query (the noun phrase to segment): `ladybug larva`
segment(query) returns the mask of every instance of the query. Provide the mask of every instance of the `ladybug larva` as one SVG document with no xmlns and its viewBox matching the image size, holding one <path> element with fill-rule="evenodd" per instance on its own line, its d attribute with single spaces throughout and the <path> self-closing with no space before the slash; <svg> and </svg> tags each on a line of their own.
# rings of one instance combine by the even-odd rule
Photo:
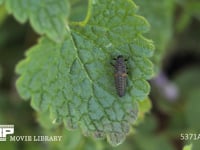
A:
<svg viewBox="0 0 200 150">
<path fill-rule="evenodd" d="M 120 97 L 124 96 L 125 95 L 127 80 L 127 72 L 126 65 L 125 61 L 126 61 L 122 55 L 120 55 L 116 58 L 115 59 L 115 64 L 113 65 L 115 69 L 115 75 L 114 73 L 115 79 L 115 84 L 117 93 L 119 96 Z"/>
</svg>

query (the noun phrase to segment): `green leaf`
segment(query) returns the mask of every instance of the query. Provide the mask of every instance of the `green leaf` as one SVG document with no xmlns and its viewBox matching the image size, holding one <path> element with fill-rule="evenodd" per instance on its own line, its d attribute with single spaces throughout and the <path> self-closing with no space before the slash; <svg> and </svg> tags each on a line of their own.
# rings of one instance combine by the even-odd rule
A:
<svg viewBox="0 0 200 150">
<path fill-rule="evenodd" d="M 41 112 L 37 113 L 37 121 L 40 125 L 40 126 L 44 128 L 42 129 L 46 129 L 49 130 L 54 128 L 57 127 L 58 124 L 56 124 L 53 122 L 52 121 L 49 116 L 49 114 L 46 110 L 46 112 Z"/>
<path fill-rule="evenodd" d="M 200 148 L 200 144 L 199 140 L 195 140 L 197 141 L 193 141 L 192 144 L 192 150 L 199 150 Z"/>
<path fill-rule="evenodd" d="M 60 149 L 75 150 L 84 150 L 82 149 L 89 150 L 100 150 L 105 149 L 104 146 L 106 144 L 101 141 L 95 141 L 90 138 L 84 138 L 83 135 L 80 134 L 80 131 L 69 131 L 63 130 L 62 137 L 62 142 L 57 143 L 57 145 L 56 145 L 52 142 L 49 144 L 55 147 L 52 149 L 58 149 L 62 150 Z"/>
<path fill-rule="evenodd" d="M 196 67 L 191 67 L 179 72 L 179 75 L 178 73 L 175 79 L 176 84 L 178 85 L 183 96 L 184 99 L 188 94 L 189 93 L 194 90 L 200 88 L 200 80 L 198 80 L 198 79 L 200 75 L 200 71 L 198 66 Z"/>
<path fill-rule="evenodd" d="M 174 1 L 172 0 L 160 0 L 158 4 L 158 1 L 156 0 L 147 0 L 149 1 L 141 0 L 134 0 L 139 7 L 139 14 L 140 14 L 147 18 L 151 25 L 151 29 L 148 35 L 148 37 L 152 38 L 155 44 L 156 48 L 155 54 L 152 58 L 153 63 L 154 61 L 155 66 L 155 70 L 157 71 L 159 70 L 162 58 L 164 56 L 165 52 L 166 49 L 171 38 L 173 30 L 172 25 L 173 25 L 173 21 L 174 9 Z"/>
<path fill-rule="evenodd" d="M 185 146 L 184 146 L 183 150 L 192 150 L 192 144 L 189 145 Z"/>
<path fill-rule="evenodd" d="M 52 0 L 41 0 L 43 1 L 37 0 L 7 0 L 5 1 L 7 10 L 14 15 L 17 20 L 22 23 L 26 22 L 29 19 L 32 26 L 35 30 L 37 32 L 40 34 L 45 34 L 50 38 L 55 41 L 62 41 L 64 38 L 65 29 L 67 18 L 69 14 L 69 7 L 68 0 L 56 0 L 58 1 Z"/>
<path fill-rule="evenodd" d="M 87 0 L 70 0 L 70 7 L 71 5 L 69 20 L 72 21 L 82 21 L 86 18 L 88 6 Z"/>
<path fill-rule="evenodd" d="M 195 2 L 190 2 L 186 4 L 186 11 L 193 16 L 194 16 L 198 19 L 200 19 L 200 2 L 198 1 L 193 1 Z"/>
<path fill-rule="evenodd" d="M 200 112 L 199 106 L 200 104 L 199 100 L 200 96 L 200 88 L 198 88 L 190 92 L 186 98 L 187 102 L 186 109 L 186 119 L 189 126 L 190 130 L 197 132 L 196 133 L 200 132 L 200 128 L 199 119 L 198 121 Z"/>
<path fill-rule="evenodd" d="M 38 111 L 49 111 L 52 120 L 57 121 L 63 120 L 68 129 L 74 129 L 80 127 L 85 135 L 91 135 L 97 138 L 106 138 L 111 145 L 116 146 L 123 142 L 137 116 L 138 109 L 137 100 L 144 100 L 149 93 L 150 88 L 147 79 L 150 79 L 153 73 L 153 67 L 151 62 L 148 57 L 152 56 L 154 47 L 151 41 L 144 38 L 142 34 L 148 30 L 149 26 L 145 19 L 135 14 L 136 10 L 135 4 L 128 0 L 97 0 L 95 1 L 90 1 L 90 6 L 89 11 L 94 10 L 88 13 L 90 16 L 88 22 L 77 23 L 69 27 L 65 34 L 65 40 L 60 43 L 55 43 L 45 37 L 41 38 L 38 44 L 30 49 L 26 54 L 27 58 L 19 63 L 16 69 L 17 73 L 21 75 L 17 82 L 17 88 L 21 96 L 25 99 L 31 98 L 31 105 Z M 125 96 L 121 98 L 116 94 L 114 83 L 114 69 L 111 64 L 113 58 L 120 54 L 128 58 L 127 64 L 129 72 L 127 91 Z"/>
<path fill-rule="evenodd" d="M 176 22 L 176 27 L 178 32 L 181 32 L 185 30 L 183 29 L 186 29 L 191 22 L 193 17 L 194 17 L 200 20 L 200 2 L 197 0 L 177 0 L 177 3 L 181 6 L 178 6 L 182 8 L 182 12 L 181 12 L 180 16 Z"/>
<path fill-rule="evenodd" d="M 164 150 L 175 150 L 175 149 L 169 139 L 162 135 L 154 135 L 140 134 L 136 134 L 137 138 L 135 138 L 136 144 L 138 146 L 137 150 L 160 150 L 162 146 L 162 148 Z"/>
<path fill-rule="evenodd" d="M 7 16 L 8 15 L 6 10 L 3 4 L 2 6 L 1 4 L 0 9 L 0 26 L 1 26 Z M 1 36 L 2 36 L 2 35 L 1 34 Z"/>
<path fill-rule="evenodd" d="M 190 14 L 186 13 L 182 13 L 176 25 L 176 29 L 179 33 L 180 32 L 184 31 L 191 21 L 191 17 Z"/>
<path fill-rule="evenodd" d="M 73 131 L 67 131 L 62 125 L 58 126 L 53 125 L 51 121 L 47 112 L 43 113 L 39 112 L 41 113 L 37 113 L 37 120 L 44 130 L 41 131 L 43 131 L 43 135 L 51 136 L 53 135 L 57 135 L 62 136 L 62 137 L 61 141 L 57 142 L 49 142 L 48 145 L 49 149 L 52 150 L 56 149 L 60 150 L 62 149 L 73 150 L 77 150 L 90 149 L 101 150 L 105 148 L 101 148 L 105 145 L 108 145 L 103 141 L 94 141 L 93 139 L 89 138 L 84 138 L 84 137 L 79 130 Z M 77 140 L 74 140 L 75 139 Z"/>
<path fill-rule="evenodd" d="M 183 13 L 188 13 L 191 17 L 193 16 L 197 18 L 198 19 L 200 19 L 200 13 L 199 8 L 200 10 L 200 4 L 199 0 L 176 0 L 178 4 L 182 7 L 183 11 Z"/>
<path fill-rule="evenodd" d="M 136 123 L 138 124 L 144 120 L 145 116 L 146 113 L 150 112 L 151 106 L 152 108 L 151 100 L 148 98 L 147 98 L 144 100 L 139 102 L 139 110 L 138 119 Z"/>
</svg>

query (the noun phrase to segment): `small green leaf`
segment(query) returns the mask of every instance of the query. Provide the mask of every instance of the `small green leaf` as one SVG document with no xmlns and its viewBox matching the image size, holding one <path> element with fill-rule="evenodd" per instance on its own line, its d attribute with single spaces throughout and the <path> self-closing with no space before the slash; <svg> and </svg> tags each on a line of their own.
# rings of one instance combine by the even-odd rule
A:
<svg viewBox="0 0 200 150">
<path fill-rule="evenodd" d="M 192 144 L 189 145 L 185 146 L 184 146 L 183 150 L 192 150 Z"/>
<path fill-rule="evenodd" d="M 147 99 L 146 99 L 143 101 L 139 102 L 139 107 L 142 114 L 143 115 L 148 112 L 150 111 L 148 110 L 150 110 L 152 106 L 151 101 L 148 97 Z"/>
<path fill-rule="evenodd" d="M 143 121 L 145 117 L 145 114 L 149 112 L 150 112 L 151 106 L 152 108 L 151 100 L 148 98 L 147 98 L 144 100 L 139 102 L 139 110 L 138 119 L 136 123 L 138 124 L 139 123 Z"/>
<path fill-rule="evenodd" d="M 7 0 L 5 1 L 7 10 L 14 15 L 17 20 L 22 23 L 27 22 L 25 21 L 30 20 L 30 22 L 34 29 L 40 34 L 45 34 L 50 38 L 55 41 L 61 41 L 64 39 L 65 27 L 66 22 L 69 14 L 69 7 L 68 0 L 56 0 L 58 1 L 52 0 L 27 0 Z"/>
<path fill-rule="evenodd" d="M 141 35 L 148 30 L 149 25 L 145 19 L 135 14 L 136 10 L 135 4 L 128 0 L 96 0 L 90 2 L 90 10 L 94 11 L 88 13 L 90 16 L 88 21 L 74 24 L 66 29 L 64 42 L 56 43 L 45 37 L 41 38 L 38 44 L 30 49 L 26 54 L 27 58 L 19 63 L 16 70 L 21 76 L 17 81 L 17 88 L 21 96 L 25 99 L 31 98 L 31 105 L 38 111 L 49 111 L 50 115 L 53 120 L 63 120 L 68 129 L 74 129 L 80 127 L 85 135 L 90 135 L 100 139 L 106 137 L 109 143 L 114 146 L 118 145 L 122 143 L 129 131 L 130 127 L 134 122 L 137 117 L 138 109 L 137 101 L 145 99 L 149 93 L 150 87 L 146 80 L 151 78 L 153 71 L 153 66 L 149 58 L 153 53 L 154 46 L 151 41 L 146 39 Z M 121 98 L 116 94 L 116 90 L 114 84 L 114 69 L 111 63 L 112 59 L 120 54 L 128 58 L 127 64 L 129 72 L 127 92 L 125 96 Z"/>
</svg>

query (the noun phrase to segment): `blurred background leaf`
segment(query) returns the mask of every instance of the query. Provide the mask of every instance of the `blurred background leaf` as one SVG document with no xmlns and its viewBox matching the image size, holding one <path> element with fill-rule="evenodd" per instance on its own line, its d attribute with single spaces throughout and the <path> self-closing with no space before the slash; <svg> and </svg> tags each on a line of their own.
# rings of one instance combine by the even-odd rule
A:
<svg viewBox="0 0 200 150">
<path fill-rule="evenodd" d="M 177 23 L 176 26 L 177 31 L 180 32 L 184 31 L 189 25 L 192 21 L 193 16 L 194 17 L 199 20 L 200 20 L 200 1 L 198 0 L 176 0 L 177 3 L 179 7 L 178 12 L 179 10 L 179 15 L 178 15 L 176 23 Z"/>
<path fill-rule="evenodd" d="M 152 61 L 153 61 L 155 65 L 155 70 L 157 74 L 160 69 L 162 59 L 167 50 L 168 46 L 169 48 L 169 43 L 171 42 L 173 33 L 173 23 L 174 5 L 174 1 L 172 0 L 160 0 L 158 4 L 158 1 L 156 0 L 147 0 L 149 1 L 141 0 L 134 0 L 139 7 L 139 14 L 140 14 L 148 19 L 147 20 L 150 22 L 151 27 L 150 31 L 147 35 L 147 37 L 151 37 L 156 47 L 155 53 L 153 57 L 152 56 Z"/>
</svg>

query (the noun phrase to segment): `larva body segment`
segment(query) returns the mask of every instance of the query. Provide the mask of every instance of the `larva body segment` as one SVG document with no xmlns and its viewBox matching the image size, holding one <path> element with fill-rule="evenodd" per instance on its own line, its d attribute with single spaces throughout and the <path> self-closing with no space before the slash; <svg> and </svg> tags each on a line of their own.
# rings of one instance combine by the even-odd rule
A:
<svg viewBox="0 0 200 150">
<path fill-rule="evenodd" d="M 127 80 L 127 72 L 125 60 L 123 56 L 121 55 L 119 55 L 116 59 L 114 66 L 115 68 L 115 84 L 117 93 L 119 96 L 120 97 L 124 96 L 125 95 Z"/>
</svg>

